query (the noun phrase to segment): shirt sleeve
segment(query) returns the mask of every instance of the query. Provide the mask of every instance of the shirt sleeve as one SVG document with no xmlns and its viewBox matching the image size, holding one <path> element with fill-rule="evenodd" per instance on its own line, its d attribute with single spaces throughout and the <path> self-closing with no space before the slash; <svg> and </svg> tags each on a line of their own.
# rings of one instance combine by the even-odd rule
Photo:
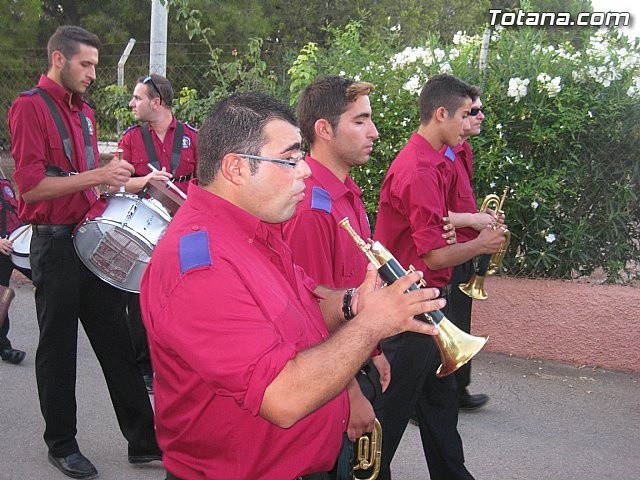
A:
<svg viewBox="0 0 640 480">
<path fill-rule="evenodd" d="M 167 348 L 172 350 L 218 395 L 231 397 L 242 407 L 257 415 L 259 411 L 266 388 L 296 353 L 295 344 L 302 332 L 295 331 L 295 326 L 288 330 L 286 318 L 291 315 L 296 315 L 290 302 L 274 291 L 269 312 L 259 305 L 248 286 L 260 280 L 250 278 L 251 272 L 239 272 L 226 261 L 219 259 L 214 267 L 185 275 L 171 294 L 165 307 L 150 305 L 153 320 L 153 333 Z"/>
<path fill-rule="evenodd" d="M 38 121 L 39 116 L 37 108 L 31 99 L 18 98 L 10 110 L 9 119 L 12 147 L 12 155 L 16 163 L 15 179 L 18 189 L 21 193 L 28 192 L 38 184 L 45 176 L 45 167 L 47 156 L 47 142 L 55 139 L 48 139 L 48 134 L 46 128 L 42 122 Z"/>
<path fill-rule="evenodd" d="M 413 242 L 416 248 L 416 253 L 420 257 L 432 250 L 447 246 L 446 241 L 442 237 L 443 230 L 442 219 L 447 209 L 445 194 L 446 190 L 445 175 L 441 167 L 428 165 L 421 167 L 408 174 L 406 181 L 395 183 L 396 190 L 393 194 L 397 209 L 406 209 L 411 226 Z"/>
</svg>

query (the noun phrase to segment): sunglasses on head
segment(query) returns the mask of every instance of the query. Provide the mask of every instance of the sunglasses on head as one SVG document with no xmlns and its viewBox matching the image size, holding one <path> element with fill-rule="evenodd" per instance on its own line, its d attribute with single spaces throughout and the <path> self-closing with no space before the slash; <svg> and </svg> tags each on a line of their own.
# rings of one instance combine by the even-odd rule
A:
<svg viewBox="0 0 640 480">
<path fill-rule="evenodd" d="M 471 116 L 477 116 L 481 111 L 484 115 L 485 109 L 485 107 L 473 107 L 475 108 L 471 108 L 469 114 Z"/>
<path fill-rule="evenodd" d="M 158 87 L 155 83 L 151 76 L 148 76 L 143 79 L 142 83 L 145 84 L 150 83 L 155 90 L 158 94 L 160 101 L 160 103 L 163 103 L 163 98 L 161 93 Z"/>
</svg>

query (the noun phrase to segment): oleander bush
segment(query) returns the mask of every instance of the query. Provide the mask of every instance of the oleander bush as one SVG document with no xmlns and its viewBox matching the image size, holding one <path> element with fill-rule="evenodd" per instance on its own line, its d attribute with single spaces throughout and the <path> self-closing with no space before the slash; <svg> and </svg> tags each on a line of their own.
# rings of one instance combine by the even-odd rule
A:
<svg viewBox="0 0 640 480">
<path fill-rule="evenodd" d="M 365 189 L 365 203 L 374 224 L 379 189 L 389 164 L 419 124 L 418 93 L 430 75 L 447 72 L 483 88 L 482 100 L 487 110 L 482 134 L 472 139 L 475 161 L 474 186 L 480 203 L 487 193 L 501 194 L 504 186 L 511 187 L 504 206 L 513 240 L 504 262 L 508 274 L 535 277 L 571 278 L 590 275 L 600 266 L 611 281 L 637 276 L 640 247 L 640 203 L 640 51 L 638 43 L 611 32 L 595 34 L 579 52 L 569 44 L 547 45 L 544 31 L 529 29 L 492 31 L 484 70 L 479 68 L 482 37 L 457 34 L 449 46 L 429 37 L 410 46 L 397 46 L 394 27 L 365 38 L 357 21 L 340 30 L 332 30 L 332 41 L 325 49 L 308 44 L 290 71 L 293 103 L 305 81 L 316 74 L 335 73 L 374 83 L 375 89 L 371 96 L 374 117 L 380 136 L 369 163 L 355 172 L 356 181 Z"/>
<path fill-rule="evenodd" d="M 482 99 L 487 108 L 483 133 L 471 140 L 475 158 L 474 186 L 480 203 L 486 194 L 501 193 L 505 185 L 511 188 L 504 206 L 513 240 L 503 263 L 508 274 L 532 277 L 572 278 L 589 275 L 602 268 L 610 281 L 638 279 L 640 259 L 640 65 L 640 45 L 612 32 L 598 33 L 584 41 L 578 51 L 568 43 L 552 46 L 543 30 L 524 28 L 491 31 L 484 68 L 479 68 L 482 37 L 458 34 L 446 45 L 436 36 L 426 36 L 410 45 L 402 44 L 399 25 L 364 29 L 365 22 L 353 21 L 342 29 L 328 28 L 329 40 L 323 47 L 309 42 L 292 61 L 288 79 L 276 78 L 261 57 L 260 41 L 252 40 L 245 54 L 240 52 L 235 62 L 221 63 L 214 48 L 211 52 L 211 90 L 203 93 L 185 87 L 176 97 L 175 115 L 198 126 L 216 100 L 238 90 L 260 89 L 279 96 L 294 105 L 300 92 L 317 74 L 341 74 L 375 84 L 371 97 L 374 119 L 380 135 L 369 163 L 353 173 L 364 192 L 364 200 L 374 226 L 380 186 L 389 165 L 419 123 L 418 94 L 429 76 L 446 71 L 482 88 Z M 127 96 L 115 89 L 99 102 L 118 116 L 126 117 Z M 205 44 L 208 32 L 197 24 L 189 27 Z"/>
</svg>

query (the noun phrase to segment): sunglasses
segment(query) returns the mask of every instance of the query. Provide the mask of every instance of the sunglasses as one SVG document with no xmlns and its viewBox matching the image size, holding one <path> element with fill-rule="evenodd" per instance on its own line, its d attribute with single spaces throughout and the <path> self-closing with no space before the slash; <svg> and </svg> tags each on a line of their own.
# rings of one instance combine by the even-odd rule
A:
<svg viewBox="0 0 640 480">
<path fill-rule="evenodd" d="M 477 116 L 481 111 L 484 115 L 485 111 L 485 107 L 478 107 L 480 108 L 475 107 L 470 109 L 469 116 Z"/>
<path fill-rule="evenodd" d="M 160 103 L 162 104 L 163 102 L 163 98 L 161 93 L 158 87 L 155 83 L 151 76 L 148 76 L 143 79 L 142 83 L 145 84 L 150 83 L 155 90 L 157 92 L 160 99 Z"/>
</svg>

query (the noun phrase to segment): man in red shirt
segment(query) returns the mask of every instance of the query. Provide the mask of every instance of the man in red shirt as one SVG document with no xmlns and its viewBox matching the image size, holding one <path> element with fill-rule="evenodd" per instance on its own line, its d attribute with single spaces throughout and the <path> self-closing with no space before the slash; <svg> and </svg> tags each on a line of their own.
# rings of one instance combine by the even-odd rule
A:
<svg viewBox="0 0 640 480">
<path fill-rule="evenodd" d="M 175 186 L 186 192 L 188 181 L 195 177 L 197 162 L 196 144 L 197 140 L 197 131 L 192 127 L 177 120 L 172 111 L 173 91 L 170 83 L 165 77 L 155 74 L 138 78 L 130 104 L 135 118 L 140 123 L 127 129 L 118 145 L 123 151 L 123 158 L 134 166 L 135 172 L 125 187 L 128 192 L 137 193 L 145 187 L 150 179 L 165 181 L 172 179 Z M 146 335 L 141 317 L 138 294 L 130 293 L 127 296 L 127 310 L 129 327 L 138 365 L 142 371 L 148 393 L 153 393 L 153 372 Z"/>
<path fill-rule="evenodd" d="M 175 185 L 186 193 L 188 181 L 195 177 L 197 165 L 197 130 L 189 125 L 178 121 L 172 112 L 173 90 L 169 81 L 160 75 L 152 74 L 145 77 L 140 77 L 134 89 L 132 98 L 129 104 L 136 120 L 140 123 L 127 129 L 119 143 L 119 148 L 123 149 L 123 158 L 134 166 L 135 171 L 125 187 L 127 191 L 137 193 L 145 186 L 150 178 L 162 180 L 172 179 Z M 150 169 L 149 164 L 153 165 L 155 170 Z"/>
<path fill-rule="evenodd" d="M 357 288 L 365 278 L 368 261 L 346 231 L 339 227 L 339 222 L 346 216 L 356 232 L 364 239 L 372 237 L 362 197 L 362 192 L 349 175 L 352 168 L 367 163 L 378 133 L 372 119 L 369 94 L 373 87 L 371 83 L 354 81 L 341 76 L 327 75 L 318 78 L 301 92 L 297 111 L 302 135 L 309 145 L 310 153 L 305 159 L 313 174 L 305 180 L 307 195 L 297 208 L 295 216 L 284 225 L 285 237 L 294 255 L 294 261 L 321 285 L 332 288 Z M 347 432 L 353 442 L 365 432 L 372 432 L 375 415 L 371 402 L 380 404 L 381 390 L 386 388 L 390 379 L 390 367 L 383 354 L 378 349 L 372 358 L 376 366 L 368 362 L 359 374 L 349 385 L 350 414 Z"/>
<path fill-rule="evenodd" d="M 472 104 L 469 116 L 469 127 L 464 129 L 462 142 L 453 148 L 455 158 L 452 165 L 451 180 L 451 187 L 448 194 L 448 200 L 449 216 L 456 229 L 457 241 L 462 243 L 475 239 L 486 226 L 497 220 L 503 224 L 503 218 L 496 218 L 496 213 L 491 210 L 484 212 L 478 212 L 476 200 L 472 185 L 473 171 L 473 156 L 471 147 L 467 140 L 470 136 L 479 134 L 485 117 L 480 96 Z M 459 289 L 459 285 L 468 282 L 473 274 L 473 258 L 454 267 L 450 281 L 450 290 L 444 312 L 457 326 L 467 333 L 471 331 L 471 321 L 472 299 Z M 460 409 L 469 410 L 480 408 L 488 401 L 489 397 L 484 394 L 469 394 L 468 387 L 470 383 L 471 360 L 455 372 L 458 394 L 458 401 Z"/>
<path fill-rule="evenodd" d="M 482 253 L 493 253 L 498 250 L 503 238 L 502 232 L 486 229 L 474 240 L 461 244 L 448 244 L 441 234 L 442 221 L 448 214 L 447 194 L 450 184 L 452 153 L 449 158 L 440 153 L 445 145 L 454 146 L 459 145 L 465 126 L 469 125 L 468 116 L 472 102 L 479 95 L 476 89 L 449 75 L 437 75 L 428 80 L 420 95 L 420 126 L 390 166 L 382 186 L 375 234 L 375 238 L 388 248 L 406 269 L 411 265 L 423 271 L 427 285 L 440 288 L 446 293 L 453 267 Z M 383 457 L 383 466 L 390 464 L 411 414 L 415 410 L 418 417 L 424 451 L 431 479 L 473 479 L 464 464 L 462 443 L 457 431 L 458 406 L 455 377 L 451 375 L 441 378 L 434 376 L 440 360 L 434 343 L 431 339 L 407 335 L 400 335 L 382 344 L 392 366 L 393 379 L 383 398 L 385 403 Z"/>
<path fill-rule="evenodd" d="M 141 283 L 141 304 L 155 371 L 156 426 L 168 479 L 275 480 L 302 478 L 327 478 L 322 475 L 336 464 L 349 414 L 346 387 L 381 338 L 407 330 L 433 335 L 436 329 L 412 319 L 417 312 L 443 307 L 443 300 L 428 301 L 438 293 L 433 289 L 403 293 L 420 275 L 410 274 L 384 289 L 376 288 L 376 271 L 370 269 L 351 306 L 356 315 L 347 323 L 342 310 L 345 291 L 320 287 L 297 266 L 283 238 L 281 223 L 289 219 L 305 196 L 304 179 L 311 174 L 300 148 L 301 136 L 289 109 L 262 93 L 236 94 L 218 103 L 201 128 L 198 141 L 199 160 L 198 185 L 190 184 L 187 197 L 156 247 Z"/>
<path fill-rule="evenodd" d="M 62 26 L 48 40 L 49 71 L 40 78 L 36 89 L 20 94 L 9 110 L 8 120 L 12 141 L 12 154 L 16 164 L 15 178 L 20 195 L 18 207 L 21 220 L 34 225 L 30 256 L 40 334 L 36 358 L 36 375 L 41 408 L 45 421 L 44 437 L 50 462 L 69 477 L 83 479 L 97 477 L 97 470 L 81 452 L 76 440 L 76 404 L 75 391 L 78 318 L 80 320 L 102 367 L 122 433 L 128 440 L 129 463 L 144 463 L 162 458 L 154 434 L 153 413 L 142 377 L 135 363 L 125 317 L 123 292 L 105 283 L 86 268 L 74 249 L 71 234 L 97 199 L 97 185 L 122 187 L 129 179 L 134 167 L 115 157 L 105 166 L 99 167 L 94 113 L 81 97 L 95 79 L 100 41 L 94 34 L 76 26 Z"/>
</svg>

